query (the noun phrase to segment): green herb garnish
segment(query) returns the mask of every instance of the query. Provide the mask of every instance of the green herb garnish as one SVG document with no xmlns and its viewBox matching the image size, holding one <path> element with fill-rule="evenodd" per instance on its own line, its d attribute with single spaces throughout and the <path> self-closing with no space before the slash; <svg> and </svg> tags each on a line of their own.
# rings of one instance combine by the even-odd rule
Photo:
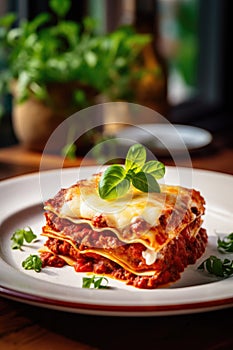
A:
<svg viewBox="0 0 233 350">
<path fill-rule="evenodd" d="M 222 260 L 215 256 L 210 256 L 210 257 L 203 261 L 199 267 L 197 268 L 200 270 L 204 270 L 218 277 L 228 277 L 232 275 L 233 273 L 233 260 L 227 259 Z"/>
<path fill-rule="evenodd" d="M 22 263 L 23 268 L 27 270 L 35 270 L 36 272 L 40 272 L 42 268 L 42 261 L 38 255 L 31 255 L 27 257 Z"/>
<path fill-rule="evenodd" d="M 84 277 L 83 280 L 82 288 L 87 288 L 102 289 L 106 289 L 108 284 L 108 279 L 104 277 L 97 277 L 94 275 L 91 277 Z M 102 282 L 105 282 L 104 286 L 103 284 L 102 286 Z"/>
<path fill-rule="evenodd" d="M 233 232 L 231 233 L 227 236 L 225 236 L 222 240 L 219 236 L 217 243 L 218 243 L 218 250 L 223 253 L 228 252 L 233 252 Z"/>
<path fill-rule="evenodd" d="M 140 144 L 135 144 L 131 146 L 127 154 L 125 162 L 125 166 L 115 164 L 108 167 L 103 174 L 100 179 L 99 186 L 99 194 L 102 199 L 112 200 L 121 197 L 126 194 L 130 187 L 131 183 L 134 187 L 143 192 L 160 192 L 160 187 L 157 180 L 163 177 L 165 173 L 165 168 L 164 164 L 158 161 L 150 161 L 146 162 L 146 149 Z"/>
<path fill-rule="evenodd" d="M 227 259 L 221 260 L 221 259 L 213 255 L 208 258 L 202 262 L 202 264 L 197 268 L 200 270 L 205 270 L 211 274 L 212 274 L 218 277 L 228 277 L 232 275 L 233 273 L 233 260 Z M 233 252 L 233 232 L 226 236 L 222 239 L 219 237 L 217 241 L 217 246 L 218 250 L 222 253 L 231 252 Z"/>
<path fill-rule="evenodd" d="M 27 243 L 31 243 L 37 236 L 33 233 L 32 229 L 28 226 L 23 229 L 17 229 L 14 233 L 11 238 L 12 242 L 12 249 L 21 249 L 22 245 L 24 244 L 24 239 Z"/>
<path fill-rule="evenodd" d="M 65 145 L 62 149 L 62 155 L 66 157 L 67 159 L 74 160 L 76 157 L 77 146 L 74 144 L 69 144 Z"/>
</svg>

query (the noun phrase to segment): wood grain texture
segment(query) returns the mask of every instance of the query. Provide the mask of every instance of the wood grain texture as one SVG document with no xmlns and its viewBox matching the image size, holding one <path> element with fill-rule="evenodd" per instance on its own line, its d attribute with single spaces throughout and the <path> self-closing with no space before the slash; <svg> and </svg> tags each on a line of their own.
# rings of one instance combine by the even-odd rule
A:
<svg viewBox="0 0 233 350">
<path fill-rule="evenodd" d="M 20 304 L 0 298 L 0 349 L 15 350 L 39 350 L 44 349 L 61 350 L 66 348 L 70 350 L 76 349 L 85 350 L 93 350 L 97 348 L 85 344 L 68 338 L 43 327 L 43 321 L 39 322 L 34 318 L 37 311 L 38 311 L 31 306 Z M 47 319 L 45 323 L 49 322 L 54 323 L 51 312 L 51 318 L 49 314 L 45 314 Z"/>
</svg>

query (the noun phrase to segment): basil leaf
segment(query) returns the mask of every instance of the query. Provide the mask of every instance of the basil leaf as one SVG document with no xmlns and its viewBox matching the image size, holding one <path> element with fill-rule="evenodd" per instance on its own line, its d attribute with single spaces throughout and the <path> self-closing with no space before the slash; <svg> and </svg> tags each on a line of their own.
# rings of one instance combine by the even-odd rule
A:
<svg viewBox="0 0 233 350">
<path fill-rule="evenodd" d="M 230 233 L 230 234 L 222 239 L 219 237 L 217 242 L 218 244 L 218 250 L 224 253 L 225 252 L 233 252 L 233 233 Z"/>
<path fill-rule="evenodd" d="M 42 261 L 39 256 L 35 255 L 31 255 L 25 259 L 22 263 L 23 268 L 29 270 L 33 269 L 34 270 L 37 272 L 40 272 L 42 268 Z"/>
<path fill-rule="evenodd" d="M 68 144 L 64 146 L 62 150 L 62 155 L 63 155 L 68 159 L 74 160 L 76 157 L 77 146 L 74 144 Z"/>
<path fill-rule="evenodd" d="M 156 179 L 161 179 L 165 174 L 165 165 L 162 163 L 158 161 L 154 161 L 152 160 L 145 163 L 142 168 L 142 171 L 148 174 L 150 174 Z"/>
<path fill-rule="evenodd" d="M 19 229 L 15 231 L 11 238 L 12 242 L 11 248 L 14 249 L 20 249 L 23 244 L 24 240 L 23 231 L 20 229 Z"/>
<path fill-rule="evenodd" d="M 92 283 L 93 283 L 94 279 L 94 276 L 90 278 L 86 277 L 85 277 L 81 280 L 83 281 L 82 286 L 82 288 L 90 288 Z"/>
<path fill-rule="evenodd" d="M 98 187 L 100 197 L 103 199 L 116 199 L 122 196 L 128 191 L 130 186 L 130 182 L 126 175 L 125 169 L 122 166 L 118 165 L 113 165 L 106 169 L 106 170 L 101 177 L 99 183 L 99 189 Z"/>
<path fill-rule="evenodd" d="M 127 154 L 125 162 L 125 167 L 118 165 L 113 165 L 108 168 L 103 174 L 100 179 L 98 189 L 100 197 L 104 199 L 111 200 L 116 199 L 124 195 L 129 189 L 132 181 L 133 186 L 140 190 L 144 192 L 160 192 L 160 187 L 157 180 L 164 176 L 165 170 L 165 165 L 157 161 L 149 161 L 145 164 L 146 158 L 146 150 L 141 144 L 135 144 L 131 146 Z"/>
<path fill-rule="evenodd" d="M 96 280 L 94 282 L 94 288 L 98 289 L 102 289 L 107 288 L 108 281 L 107 278 L 103 277 L 98 277 L 100 278 L 96 278 Z M 104 285 L 102 285 L 102 283 L 104 280 L 106 284 Z"/>
<path fill-rule="evenodd" d="M 20 249 L 24 243 L 24 239 L 27 243 L 31 243 L 37 236 L 33 233 L 32 229 L 28 226 L 23 229 L 17 229 L 13 234 L 11 238 L 12 242 L 12 244 L 11 248 L 14 249 Z"/>
<path fill-rule="evenodd" d="M 131 146 L 127 154 L 125 164 L 125 168 L 126 172 L 129 172 L 129 170 L 140 170 L 144 164 L 146 160 L 146 151 L 144 147 L 140 144 L 133 144 L 135 145 Z"/>
<path fill-rule="evenodd" d="M 203 261 L 199 267 L 197 268 L 200 270 L 205 270 L 211 274 L 212 274 L 218 277 L 228 277 L 232 275 L 233 273 L 233 260 L 225 259 L 223 261 L 217 257 L 215 256 L 210 256 L 210 257 Z"/>
<path fill-rule="evenodd" d="M 37 236 L 33 233 L 32 229 L 28 226 L 24 228 L 23 233 L 25 239 L 27 243 L 31 243 Z"/>
<path fill-rule="evenodd" d="M 134 187 L 143 192 L 160 192 L 160 188 L 158 183 L 154 177 L 150 174 L 147 174 L 143 172 L 137 172 L 132 178 L 132 183 Z"/>
<path fill-rule="evenodd" d="M 8 28 L 12 26 L 16 19 L 16 15 L 13 13 L 9 13 L 7 14 L 3 17 L 0 18 L 0 25 L 1 27 L 5 27 Z"/>
<path fill-rule="evenodd" d="M 49 3 L 49 5 L 54 12 L 60 17 L 64 17 L 68 12 L 71 6 L 71 1 L 69 0 L 62 0 L 64 1 L 56 0 L 50 0 Z"/>
<path fill-rule="evenodd" d="M 209 273 L 214 272 L 216 276 L 219 276 L 224 277 L 224 273 L 223 264 L 221 260 L 217 258 L 216 259 L 212 259 L 212 264 L 211 268 L 209 265 Z"/>
<path fill-rule="evenodd" d="M 83 283 L 82 284 L 82 288 L 92 288 L 92 284 L 94 289 L 102 289 L 107 288 L 108 280 L 107 278 L 103 277 L 97 277 L 94 275 L 91 277 L 85 277 L 82 279 Z M 104 280 L 106 284 L 104 285 L 102 285 L 102 283 Z"/>
</svg>

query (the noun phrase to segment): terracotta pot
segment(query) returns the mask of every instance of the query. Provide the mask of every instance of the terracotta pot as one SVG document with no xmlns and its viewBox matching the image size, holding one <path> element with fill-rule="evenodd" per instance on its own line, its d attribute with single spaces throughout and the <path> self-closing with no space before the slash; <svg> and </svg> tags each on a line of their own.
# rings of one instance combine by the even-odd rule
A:
<svg viewBox="0 0 233 350">
<path fill-rule="evenodd" d="M 76 83 L 58 84 L 51 84 L 47 87 L 50 98 L 48 103 L 37 100 L 33 95 L 23 103 L 16 102 L 18 94 L 17 91 L 17 82 L 13 82 L 12 87 L 13 103 L 12 118 L 13 126 L 15 134 L 18 140 L 25 148 L 36 151 L 43 151 L 46 144 L 53 131 L 68 117 L 80 109 L 76 104 L 75 106 L 72 99 L 74 89 L 78 87 L 80 88 L 80 85 Z M 94 104 L 95 92 L 91 90 L 89 92 L 88 90 L 90 103 Z"/>
</svg>

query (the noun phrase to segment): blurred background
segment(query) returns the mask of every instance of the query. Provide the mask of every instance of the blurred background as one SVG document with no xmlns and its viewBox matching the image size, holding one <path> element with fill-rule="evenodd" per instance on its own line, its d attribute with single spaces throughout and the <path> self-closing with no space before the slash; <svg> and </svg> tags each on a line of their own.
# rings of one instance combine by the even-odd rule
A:
<svg viewBox="0 0 233 350">
<path fill-rule="evenodd" d="M 89 74 L 98 76 L 98 84 L 94 82 L 91 87 L 97 89 L 95 99 L 83 100 L 83 92 L 80 87 L 76 96 L 79 101 L 79 107 L 74 104 L 74 109 L 85 107 L 103 101 L 125 101 L 138 103 L 149 107 L 158 111 L 171 122 L 202 127 L 214 134 L 230 135 L 233 128 L 231 97 L 232 69 L 231 35 L 230 23 L 231 17 L 230 0 L 118 0 L 114 1 L 102 0 L 73 0 L 67 8 L 56 17 L 65 15 L 66 20 L 79 24 L 88 16 L 95 21 L 95 25 L 92 29 L 92 35 L 97 38 L 116 31 L 120 26 L 132 26 L 137 34 L 149 34 L 151 40 L 143 46 L 136 64 L 129 67 L 123 67 L 124 50 L 121 58 L 117 57 L 118 72 L 114 74 L 111 82 L 102 72 L 103 82 L 111 93 L 107 94 L 101 86 L 101 78 L 94 63 L 96 58 L 90 48 L 86 59 L 93 70 Z M 51 8 L 49 0 L 0 0 L 0 16 L 14 12 L 18 18 L 11 25 L 16 29 L 23 20 L 31 21 L 42 13 L 51 14 L 54 26 L 58 23 L 53 14 L 56 4 Z M 2 112 L 0 123 L 0 147 L 6 147 L 20 142 L 13 125 L 12 118 L 14 102 L 12 88 L 11 92 L 2 90 L 0 103 Z M 2 84 L 4 80 L 4 72 L 8 64 L 9 48 L 0 44 L 0 69 Z M 139 77 L 135 85 L 131 80 L 122 80 L 127 69 L 138 72 L 141 68 L 145 70 Z M 9 28 L 4 23 L 5 32 L 1 29 L 1 41 Z M 21 83 L 28 77 L 20 75 Z M 31 48 L 37 44 L 31 38 Z M 46 56 L 41 55 L 40 60 L 45 62 Z M 15 70 L 13 79 L 19 79 Z M 67 1 L 60 1 L 60 7 Z M 27 65 L 27 55 L 23 64 Z M 59 82 L 59 73 L 55 80 Z M 53 66 L 59 65 L 53 61 Z M 119 87 L 117 91 L 116 87 L 119 81 Z M 105 71 L 112 70 L 105 67 Z M 23 44 L 20 50 L 24 50 Z M 67 45 L 64 38 L 64 45 Z M 35 32 L 39 29 L 35 27 Z"/>
</svg>

